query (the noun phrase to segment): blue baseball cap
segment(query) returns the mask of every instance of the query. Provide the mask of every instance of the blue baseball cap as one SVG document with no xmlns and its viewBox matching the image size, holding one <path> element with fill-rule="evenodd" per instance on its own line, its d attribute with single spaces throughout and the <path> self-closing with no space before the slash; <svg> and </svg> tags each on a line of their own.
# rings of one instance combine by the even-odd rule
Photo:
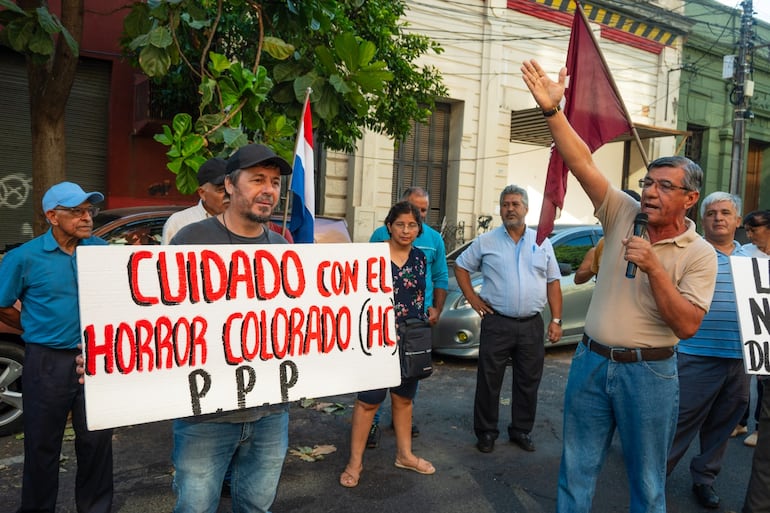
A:
<svg viewBox="0 0 770 513">
<path fill-rule="evenodd" d="M 46 212 L 54 209 L 58 206 L 67 207 L 75 207 L 87 201 L 93 204 L 101 202 L 105 199 L 102 193 L 96 192 L 91 192 L 87 193 L 77 184 L 70 182 L 61 182 L 48 189 L 44 195 L 42 202 L 43 211 Z"/>
</svg>

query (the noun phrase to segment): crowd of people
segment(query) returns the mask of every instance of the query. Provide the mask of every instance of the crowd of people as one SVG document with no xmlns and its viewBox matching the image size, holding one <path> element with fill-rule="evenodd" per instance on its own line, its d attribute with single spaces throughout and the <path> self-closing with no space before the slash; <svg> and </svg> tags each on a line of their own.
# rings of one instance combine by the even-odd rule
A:
<svg viewBox="0 0 770 513">
<path fill-rule="evenodd" d="M 697 435 L 701 447 L 690 463 L 694 497 L 702 507 L 717 509 L 721 503 L 714 487 L 730 437 L 748 431 L 750 380 L 744 369 L 730 256 L 770 258 L 770 211 L 756 211 L 742 218 L 740 197 L 715 191 L 699 202 L 703 237 L 685 214 L 698 203 L 704 174 L 697 164 L 684 157 L 663 157 L 652 162 L 640 184 L 643 193 L 637 199 L 612 186 L 558 107 L 565 93 L 565 69 L 553 81 L 534 60 L 522 64 L 523 80 L 542 110 L 558 152 L 589 198 L 605 231 L 600 257 L 587 257 L 575 279 L 596 281 L 583 335 L 572 360 L 564 397 L 563 443 L 557 490 L 557 513 L 590 512 L 598 475 L 616 431 L 619 435 L 628 477 L 631 513 L 665 513 L 665 481 Z M 21 512 L 55 511 L 58 483 L 58 462 L 67 416 L 72 413 L 77 459 L 76 499 L 78 512 L 110 512 L 113 506 L 112 431 L 86 429 L 77 291 L 76 247 L 107 244 L 92 234 L 94 207 L 104 196 L 64 181 L 46 191 L 42 205 L 50 230 L 7 254 L 0 265 L 0 320 L 23 330 L 26 349 L 23 382 L 25 446 Z M 524 188 L 509 184 L 499 197 L 501 226 L 480 235 L 456 261 L 454 273 L 467 302 L 482 320 L 472 427 L 479 452 L 492 453 L 498 433 L 500 395 L 507 364 L 513 362 L 508 439 L 527 452 L 537 450 L 532 435 L 544 359 L 544 337 L 554 343 L 561 338 L 562 297 L 559 266 L 548 238 L 538 245 L 535 232 L 525 224 L 529 198 Z M 229 489 L 234 511 L 268 512 L 274 500 L 288 445 L 288 404 L 276 404 L 179 419 L 173 422 L 175 512 L 216 512 L 224 488 Z M 292 174 L 292 167 L 267 146 L 249 143 L 226 160 L 210 159 L 198 172 L 200 203 L 170 218 L 164 231 L 164 244 L 287 244 L 287 239 L 270 227 L 270 216 L 280 199 L 282 177 Z M 448 276 L 445 251 L 440 235 L 426 224 L 430 196 L 424 188 L 409 187 L 370 240 L 386 243 L 390 258 L 396 324 L 437 323 L 444 305 Z M 389 390 L 396 443 L 395 467 L 428 476 L 438 471 L 431 462 L 412 453 L 414 401 L 420 381 L 404 377 L 396 387 L 358 392 L 353 410 L 348 461 L 338 478 L 341 486 L 352 489 L 363 479 L 365 449 L 378 447 L 380 410 Z M 755 438 L 747 445 L 756 445 L 743 513 L 770 511 L 770 429 L 762 428 L 770 414 L 770 393 L 762 393 L 767 381 L 759 379 Z M 640 211 L 648 216 L 646 234 L 634 234 L 632 227 Z M 484 275 L 484 285 L 476 292 L 469 277 L 476 271 Z M 751 243 L 742 246 L 734 238 L 742 225 Z M 552 316 L 546 327 L 541 313 L 547 304 Z M 640 270 L 633 278 L 625 272 L 629 264 Z"/>
</svg>

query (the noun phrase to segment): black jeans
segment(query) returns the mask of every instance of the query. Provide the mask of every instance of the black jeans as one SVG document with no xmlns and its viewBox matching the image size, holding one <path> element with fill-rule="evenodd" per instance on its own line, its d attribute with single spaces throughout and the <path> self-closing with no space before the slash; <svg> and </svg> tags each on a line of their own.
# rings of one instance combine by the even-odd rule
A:
<svg viewBox="0 0 770 513">
<path fill-rule="evenodd" d="M 508 360 L 512 360 L 511 420 L 509 432 L 529 433 L 533 427 L 536 412 L 538 388 L 542 377 L 545 351 L 543 318 L 539 314 L 526 321 L 519 321 L 496 314 L 484 316 L 481 323 L 480 343 L 474 407 L 474 430 L 477 438 L 488 437 L 496 439 L 499 434 L 498 427 L 500 393 Z"/>
<path fill-rule="evenodd" d="M 770 380 L 763 380 L 762 383 L 764 388 L 760 412 L 757 444 L 754 450 L 751 473 L 743 510 L 743 513 L 770 513 L 770 429 L 768 425 L 770 421 Z"/>
<path fill-rule="evenodd" d="M 81 513 L 109 513 L 112 507 L 113 493 L 113 475 L 112 430 L 87 431 L 85 412 L 84 387 L 78 383 L 75 368 L 75 356 L 78 350 L 59 350 L 36 344 L 26 344 L 22 381 L 24 418 L 24 463 L 21 512 L 55 512 L 58 489 L 59 460 L 68 413 L 72 411 L 72 424 L 76 434 L 75 445 L 77 461 L 76 488 L 75 494 L 77 511 Z"/>
</svg>

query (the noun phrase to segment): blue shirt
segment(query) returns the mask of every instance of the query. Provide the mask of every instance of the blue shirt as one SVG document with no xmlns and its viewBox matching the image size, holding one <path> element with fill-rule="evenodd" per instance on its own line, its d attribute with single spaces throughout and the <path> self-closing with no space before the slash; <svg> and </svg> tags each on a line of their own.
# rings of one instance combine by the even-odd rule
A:
<svg viewBox="0 0 770 513">
<path fill-rule="evenodd" d="M 22 337 L 25 342 L 42 344 L 55 349 L 74 349 L 81 340 L 76 257 L 77 250 L 72 256 L 61 250 L 50 229 L 46 233 L 7 253 L 0 264 L 0 306 L 5 307 L 13 306 L 18 298 L 22 301 L 21 317 Z M 106 241 L 98 237 L 91 237 L 80 241 L 80 245 L 107 245 Z"/>
<path fill-rule="evenodd" d="M 446 260 L 445 246 L 440 234 L 428 225 L 423 223 L 423 233 L 417 237 L 413 243 L 413 247 L 420 249 L 425 255 L 427 263 L 428 269 L 426 276 L 425 308 L 426 312 L 428 308 L 434 306 L 433 297 L 433 289 L 437 288 L 446 290 L 448 286 L 448 270 Z M 383 242 L 390 239 L 390 235 L 387 230 L 387 226 L 380 226 L 371 236 L 369 242 Z"/>
<path fill-rule="evenodd" d="M 536 243 L 536 231 L 527 228 L 517 244 L 509 235 L 504 226 L 500 226 L 489 232 L 480 235 L 457 259 L 455 265 L 471 272 L 481 271 L 484 279 L 480 295 L 494 310 L 503 315 L 514 317 L 527 317 L 541 312 L 547 302 L 547 283 L 560 279 L 561 275 L 550 240 L 546 238 L 539 247 Z"/>
<path fill-rule="evenodd" d="M 743 359 L 743 353 L 733 280 L 729 256 L 715 248 L 717 255 L 717 273 L 715 290 L 709 310 L 705 315 L 699 329 L 692 338 L 680 341 L 677 347 L 679 352 L 692 355 L 738 359 Z M 745 256 L 739 243 L 733 240 L 734 246 L 733 256 Z"/>
</svg>

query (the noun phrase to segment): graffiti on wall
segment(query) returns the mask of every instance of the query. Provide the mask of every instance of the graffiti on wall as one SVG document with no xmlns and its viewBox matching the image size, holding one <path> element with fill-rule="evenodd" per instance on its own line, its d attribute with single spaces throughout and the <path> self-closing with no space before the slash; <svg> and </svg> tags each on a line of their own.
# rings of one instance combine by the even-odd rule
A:
<svg viewBox="0 0 770 513">
<path fill-rule="evenodd" d="M 5 207 L 13 209 L 21 208 L 27 200 L 30 194 L 32 186 L 32 178 L 21 174 L 16 173 L 0 178 L 0 207 Z"/>
</svg>

